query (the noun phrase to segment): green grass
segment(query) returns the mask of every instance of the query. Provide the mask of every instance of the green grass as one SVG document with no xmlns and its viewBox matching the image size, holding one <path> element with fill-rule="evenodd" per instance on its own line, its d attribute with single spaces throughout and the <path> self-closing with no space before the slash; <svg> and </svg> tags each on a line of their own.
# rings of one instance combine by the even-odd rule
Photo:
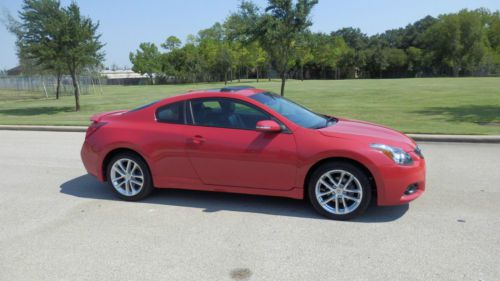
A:
<svg viewBox="0 0 500 281">
<path fill-rule="evenodd" d="M 318 112 L 331 114 L 337 116 L 364 120 L 381 124 L 409 133 L 464 134 L 493 134 L 500 135 L 500 78 L 429 78 L 425 79 L 350 80 L 301 81 L 289 80 L 286 86 L 286 97 L 306 106 Z M 41 98 L 34 99 L 32 93 L 19 93 L 11 91 L 0 90 L 0 124 L 65 125 L 88 125 L 89 116 L 97 112 L 119 109 L 129 109 L 149 102 L 193 89 L 211 88 L 223 86 L 223 84 L 206 84 L 141 86 L 103 86 L 103 94 L 98 93 L 81 96 L 82 111 L 74 113 L 74 97 L 64 96 L 60 100 Z M 277 92 L 280 85 L 278 81 L 255 83 L 255 81 L 246 81 L 242 83 Z M 22 98 L 12 98 L 15 94 Z"/>
</svg>

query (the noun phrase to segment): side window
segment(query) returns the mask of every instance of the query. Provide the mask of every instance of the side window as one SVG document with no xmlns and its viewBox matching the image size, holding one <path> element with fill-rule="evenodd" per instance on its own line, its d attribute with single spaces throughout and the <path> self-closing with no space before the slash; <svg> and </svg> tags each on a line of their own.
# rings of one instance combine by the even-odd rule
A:
<svg viewBox="0 0 500 281">
<path fill-rule="evenodd" d="M 192 117 L 195 120 L 192 120 L 193 124 L 203 126 L 208 126 L 228 128 L 254 130 L 258 121 L 271 119 L 271 117 L 266 113 L 247 103 L 229 99 L 196 99 L 191 101 Z"/>
<path fill-rule="evenodd" d="M 164 106 L 157 109 L 156 114 L 156 118 L 158 122 L 171 123 L 180 124 L 184 124 L 184 102 L 176 102 L 178 103 L 169 104 Z"/>
</svg>

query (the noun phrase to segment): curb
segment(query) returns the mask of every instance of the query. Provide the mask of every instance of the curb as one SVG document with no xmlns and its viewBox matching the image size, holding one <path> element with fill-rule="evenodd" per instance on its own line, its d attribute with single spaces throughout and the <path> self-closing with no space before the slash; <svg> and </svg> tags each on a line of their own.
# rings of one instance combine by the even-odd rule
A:
<svg viewBox="0 0 500 281">
<path fill-rule="evenodd" d="M 500 143 L 500 135 L 455 135 L 442 135 L 420 134 L 406 134 L 411 138 L 416 141 L 427 142 L 446 142 L 469 143 Z M 32 131 L 66 132 L 86 132 L 87 127 L 81 126 L 47 126 L 25 125 L 0 125 L 0 130 Z"/>
<path fill-rule="evenodd" d="M 87 127 L 81 126 L 46 126 L 26 125 L 0 125 L 0 130 L 5 130 L 26 131 L 40 131 L 61 132 L 86 132 Z"/>
<path fill-rule="evenodd" d="M 487 135 L 489 136 L 483 135 L 441 135 L 419 134 L 406 134 L 411 138 L 416 141 L 429 142 L 445 142 L 468 143 L 500 143 L 500 135 Z"/>
</svg>

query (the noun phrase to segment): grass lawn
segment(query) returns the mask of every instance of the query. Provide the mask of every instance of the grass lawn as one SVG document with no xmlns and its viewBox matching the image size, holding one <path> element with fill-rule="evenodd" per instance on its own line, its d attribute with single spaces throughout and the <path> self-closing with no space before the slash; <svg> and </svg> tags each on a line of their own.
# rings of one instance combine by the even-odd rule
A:
<svg viewBox="0 0 500 281">
<path fill-rule="evenodd" d="M 389 126 L 407 133 L 463 134 L 493 134 L 500 135 L 500 78 L 429 78 L 425 79 L 348 80 L 331 80 L 287 81 L 285 96 L 318 112 L 331 114 L 337 116 L 364 120 Z M 89 116 L 97 112 L 119 109 L 129 109 L 149 102 L 193 89 L 220 87 L 224 84 L 192 84 L 188 85 L 130 86 L 103 86 L 103 94 L 98 93 L 81 96 L 82 111 L 74 113 L 74 98 L 66 95 L 59 100 L 43 98 L 43 94 L 21 93 L 12 91 L 0 90 L 0 124 L 65 125 L 88 125 Z M 240 83 L 279 92 L 279 80 L 256 83 L 252 80 Z"/>
</svg>

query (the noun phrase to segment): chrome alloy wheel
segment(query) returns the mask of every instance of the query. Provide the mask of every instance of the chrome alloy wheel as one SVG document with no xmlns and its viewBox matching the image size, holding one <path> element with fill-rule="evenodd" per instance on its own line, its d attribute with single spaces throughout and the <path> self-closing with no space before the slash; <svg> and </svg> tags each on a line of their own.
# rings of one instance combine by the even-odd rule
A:
<svg viewBox="0 0 500 281">
<path fill-rule="evenodd" d="M 132 160 L 127 158 L 123 158 L 118 160 L 112 165 L 110 174 L 112 186 L 121 194 L 128 197 L 135 196 L 140 192 L 144 185 L 144 176 L 143 172 L 138 164 Z"/>
<path fill-rule="evenodd" d="M 317 201 L 324 210 L 335 215 L 343 215 L 348 214 L 356 210 L 362 202 L 363 196 L 363 190 L 359 180 L 352 174 L 343 170 L 330 170 L 322 175 L 317 182 L 315 188 L 315 193 Z"/>
</svg>

